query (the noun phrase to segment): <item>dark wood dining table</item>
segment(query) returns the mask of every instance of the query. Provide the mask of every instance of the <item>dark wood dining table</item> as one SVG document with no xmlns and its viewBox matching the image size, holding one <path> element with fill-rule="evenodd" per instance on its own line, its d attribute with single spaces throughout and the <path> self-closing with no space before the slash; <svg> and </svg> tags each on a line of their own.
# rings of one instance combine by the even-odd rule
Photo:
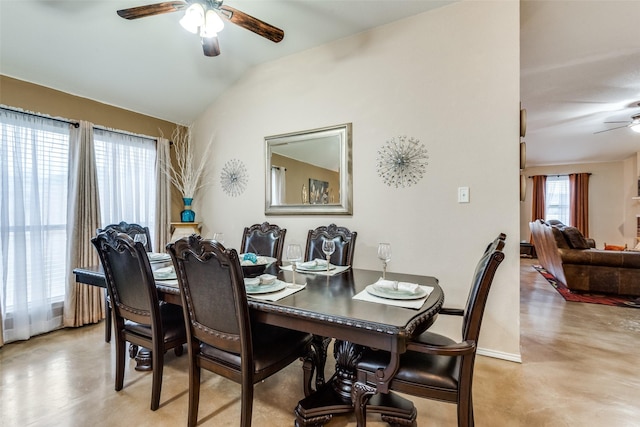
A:
<svg viewBox="0 0 640 427">
<path fill-rule="evenodd" d="M 351 391 L 356 381 L 355 366 L 363 348 L 368 347 L 389 351 L 391 355 L 391 362 L 385 370 L 380 372 L 380 380 L 377 386 L 379 393 L 368 401 L 367 413 L 380 413 L 385 420 L 393 420 L 400 425 L 416 425 L 416 411 L 412 402 L 390 392 L 387 387 L 396 369 L 400 355 L 406 351 L 406 344 L 412 335 L 428 329 L 435 320 L 444 300 L 444 294 L 435 277 L 386 272 L 386 279 L 421 284 L 434 288 L 420 309 L 413 309 L 353 299 L 355 295 L 380 278 L 380 271 L 350 268 L 346 271 L 332 276 L 296 272 L 296 283 L 306 282 L 306 288 L 275 302 L 264 301 L 249 297 L 248 302 L 253 318 L 261 322 L 311 333 L 318 337 L 324 337 L 324 352 L 330 338 L 334 338 L 335 373 L 324 383 L 324 366 L 320 366 L 318 386 L 313 392 L 299 402 L 295 410 L 295 426 L 319 426 L 329 422 L 333 415 L 352 412 Z M 74 269 L 77 282 L 97 286 L 106 287 L 104 275 L 100 267 L 88 267 Z M 169 285 L 162 281 L 156 281 L 160 299 L 173 304 L 181 304 L 180 293 L 177 285 Z M 292 272 L 281 270 L 275 263 L 266 271 L 287 282 L 292 282 Z"/>
</svg>

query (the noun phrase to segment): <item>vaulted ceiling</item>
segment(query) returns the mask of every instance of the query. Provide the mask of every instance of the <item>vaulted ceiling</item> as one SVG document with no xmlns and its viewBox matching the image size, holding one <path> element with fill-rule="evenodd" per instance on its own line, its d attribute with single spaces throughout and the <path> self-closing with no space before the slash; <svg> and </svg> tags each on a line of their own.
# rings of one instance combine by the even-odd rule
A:
<svg viewBox="0 0 640 427">
<path fill-rule="evenodd" d="M 523 107 L 527 109 L 527 161 L 528 165 L 579 163 L 621 160 L 640 151 L 640 135 L 627 127 L 599 133 L 604 130 L 625 125 L 625 123 L 604 123 L 611 121 L 630 122 L 633 115 L 640 114 L 640 12 L 640 1 L 521 1 L 521 98 Z"/>
<path fill-rule="evenodd" d="M 229 0 L 224 3 L 285 30 L 284 40 L 276 44 L 229 22 L 219 36 L 221 56 L 205 58 L 198 36 L 186 32 L 178 23 L 184 13 L 176 12 L 129 21 L 119 17 L 115 10 L 153 3 L 148 0 L 0 0 L 0 74 L 5 75 L 174 122 L 187 124 L 193 121 L 222 93 L 256 65 L 439 7 L 444 7 L 453 1 L 413 0 Z M 521 5 L 521 100 L 529 115 L 526 135 L 528 165 L 576 163 L 620 160 L 640 150 L 640 135 L 625 127 L 600 134 L 595 132 L 626 124 L 605 124 L 609 121 L 630 121 L 632 116 L 640 113 L 640 1 L 590 0 L 564 1 L 522 0 Z"/>
<path fill-rule="evenodd" d="M 205 57 L 199 36 L 188 32 L 178 24 L 185 12 L 181 11 L 131 20 L 117 16 L 116 10 L 154 3 L 154 0 L 0 0 L 0 73 L 16 78 L 174 122 L 189 124 L 228 87 L 233 84 L 255 65 L 295 53 L 390 22 L 444 5 L 452 1 L 429 1 L 397 0 L 392 1 L 360 0 L 336 1 L 316 0 L 230 0 L 223 3 L 284 30 L 284 39 L 276 44 L 228 21 L 219 35 L 220 57 Z"/>
</svg>

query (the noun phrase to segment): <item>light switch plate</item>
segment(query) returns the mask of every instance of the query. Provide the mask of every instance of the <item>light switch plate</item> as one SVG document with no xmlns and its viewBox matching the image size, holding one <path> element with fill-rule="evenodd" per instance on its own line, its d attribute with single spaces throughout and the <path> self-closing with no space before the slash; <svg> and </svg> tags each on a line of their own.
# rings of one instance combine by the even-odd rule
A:
<svg viewBox="0 0 640 427">
<path fill-rule="evenodd" d="M 469 203 L 469 187 L 459 187 L 458 190 L 458 203 Z"/>
</svg>

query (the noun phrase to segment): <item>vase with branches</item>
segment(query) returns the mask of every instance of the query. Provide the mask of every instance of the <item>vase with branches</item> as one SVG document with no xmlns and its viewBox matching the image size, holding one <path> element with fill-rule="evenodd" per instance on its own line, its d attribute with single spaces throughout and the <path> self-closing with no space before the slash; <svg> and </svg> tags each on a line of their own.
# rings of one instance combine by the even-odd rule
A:
<svg viewBox="0 0 640 427">
<path fill-rule="evenodd" d="M 172 133 L 172 139 L 174 150 L 174 163 L 169 158 L 161 165 L 162 169 L 167 175 L 172 183 L 180 193 L 183 199 L 184 205 L 184 209 L 181 213 L 181 222 L 195 222 L 195 214 L 191 208 L 192 200 L 199 189 L 209 184 L 205 167 L 211 150 L 211 141 L 206 145 L 204 153 L 197 159 L 193 147 L 192 130 L 191 126 L 183 127 L 178 125 Z"/>
</svg>

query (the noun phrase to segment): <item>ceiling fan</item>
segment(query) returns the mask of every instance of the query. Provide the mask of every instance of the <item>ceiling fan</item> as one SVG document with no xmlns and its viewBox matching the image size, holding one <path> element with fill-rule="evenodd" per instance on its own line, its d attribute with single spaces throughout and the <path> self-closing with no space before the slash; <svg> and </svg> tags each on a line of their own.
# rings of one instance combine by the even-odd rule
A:
<svg viewBox="0 0 640 427">
<path fill-rule="evenodd" d="M 635 132 L 640 133 L 640 113 L 635 115 L 631 116 L 631 121 L 619 121 L 603 122 L 610 124 L 618 123 L 616 124 L 624 123 L 624 125 L 615 127 L 609 129 L 598 131 L 593 133 L 596 134 L 610 131 L 627 127 L 631 129 L 631 130 Z"/>
<path fill-rule="evenodd" d="M 185 0 L 183 1 L 171 1 L 118 10 L 117 13 L 120 17 L 131 20 L 161 14 L 179 11 L 186 9 L 184 17 L 180 21 L 181 25 L 190 32 L 200 35 L 205 56 L 216 56 L 220 54 L 220 50 L 217 33 L 223 29 L 224 23 L 221 18 L 240 26 L 276 43 L 280 42 L 284 37 L 284 31 L 261 20 L 229 6 L 224 5 L 222 0 Z"/>
</svg>

